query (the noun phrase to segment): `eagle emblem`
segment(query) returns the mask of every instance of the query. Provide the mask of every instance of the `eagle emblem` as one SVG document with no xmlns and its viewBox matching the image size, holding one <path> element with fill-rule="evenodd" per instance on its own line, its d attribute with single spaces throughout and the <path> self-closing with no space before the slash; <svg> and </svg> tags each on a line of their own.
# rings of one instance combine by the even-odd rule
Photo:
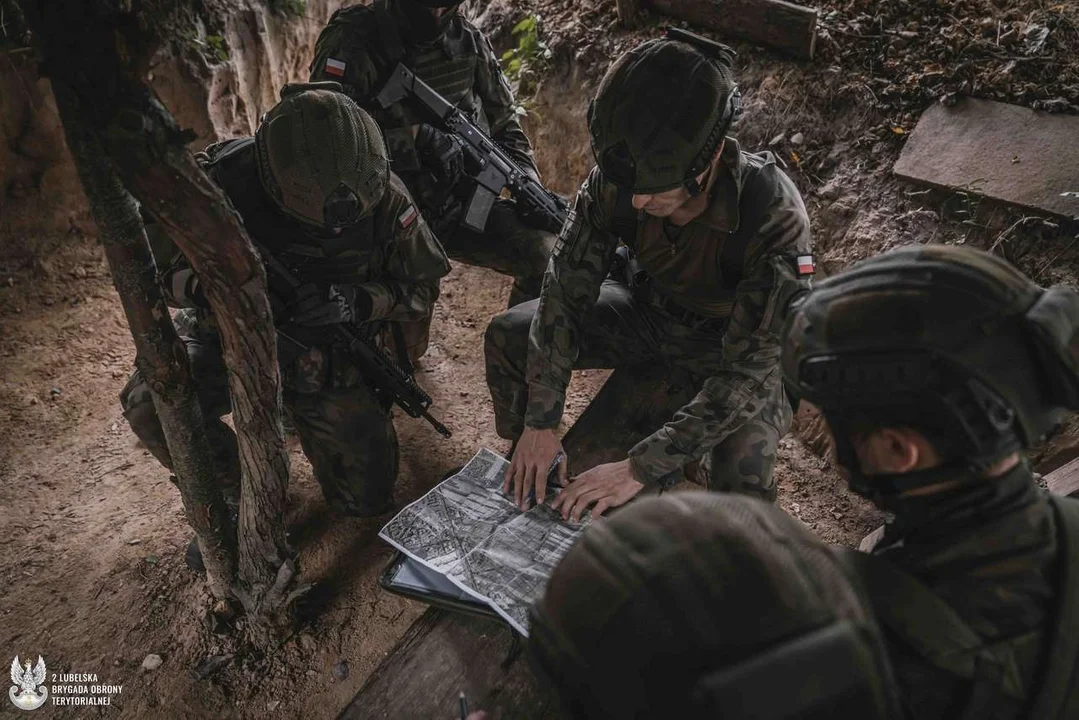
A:
<svg viewBox="0 0 1079 720">
<path fill-rule="evenodd" d="M 16 656 L 11 666 L 11 680 L 14 684 L 9 690 L 9 697 L 15 706 L 24 710 L 34 710 L 44 704 L 48 696 L 48 690 L 44 683 L 46 676 L 46 666 L 40 655 L 36 665 L 32 670 L 29 659 L 25 663 L 25 669 L 20 665 L 18 656 Z"/>
</svg>

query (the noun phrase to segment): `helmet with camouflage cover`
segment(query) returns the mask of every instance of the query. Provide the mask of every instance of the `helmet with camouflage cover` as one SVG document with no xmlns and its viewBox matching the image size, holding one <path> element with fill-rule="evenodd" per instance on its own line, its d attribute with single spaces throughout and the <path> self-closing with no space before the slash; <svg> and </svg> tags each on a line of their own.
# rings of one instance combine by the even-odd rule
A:
<svg viewBox="0 0 1079 720">
<path fill-rule="evenodd" d="M 1065 287 L 1040 288 L 1002 259 L 964 246 L 908 246 L 865 261 L 819 284 L 792 308 L 786 323 L 781 364 L 785 380 L 795 393 L 822 408 L 833 431 L 840 461 L 851 474 L 852 489 L 876 498 L 940 480 L 927 470 L 898 477 L 862 477 L 850 440 L 850 432 L 878 427 L 911 427 L 925 433 L 945 462 L 946 469 L 977 471 L 1038 440 L 1060 419 L 1065 409 L 1079 409 L 1079 295 Z"/>
<path fill-rule="evenodd" d="M 859 581 L 828 548 L 791 517 L 768 503 L 730 494 L 691 492 L 641 500 L 588 528 L 555 569 L 541 601 L 533 607 L 527 650 L 538 675 L 553 683 L 572 718 L 671 717 L 781 717 L 790 719 L 825 717 L 895 718 L 896 703 L 891 671 L 870 606 Z"/>
<path fill-rule="evenodd" d="M 741 114 L 741 97 L 731 71 L 734 53 L 730 48 L 685 31 L 670 28 L 666 38 L 648 41 L 619 57 L 608 70 L 589 108 L 588 118 L 593 152 L 605 179 L 636 194 L 653 194 L 684 186 L 693 194 L 700 192 L 695 179 L 708 167 L 730 127 Z"/>
<path fill-rule="evenodd" d="M 337 83 L 315 83 L 304 85 L 288 85 L 282 91 L 282 100 L 265 115 L 255 135 L 259 176 L 265 191 L 284 212 L 309 224 L 325 227 L 341 227 L 353 224 L 372 211 L 382 198 L 389 183 L 389 159 L 381 131 L 375 121 L 351 99 L 342 93 Z"/>
</svg>

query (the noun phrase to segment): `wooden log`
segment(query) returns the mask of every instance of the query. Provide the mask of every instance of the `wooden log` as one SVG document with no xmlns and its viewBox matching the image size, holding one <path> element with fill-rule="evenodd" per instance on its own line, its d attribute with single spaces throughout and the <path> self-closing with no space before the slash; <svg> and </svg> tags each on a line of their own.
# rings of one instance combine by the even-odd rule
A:
<svg viewBox="0 0 1079 720">
<path fill-rule="evenodd" d="M 1077 458 L 1045 476 L 1049 491 L 1054 494 L 1068 496 L 1079 497 L 1079 458 Z"/>
<path fill-rule="evenodd" d="M 813 59 L 818 9 L 801 6 L 781 0 L 647 0 L 650 7 L 658 12 L 717 32 L 723 35 L 771 47 L 800 59 Z"/>
<path fill-rule="evenodd" d="M 413 624 L 391 653 L 375 670 L 363 687 L 341 714 L 338 720 L 373 720 L 377 718 L 458 718 L 458 696 L 464 691 L 472 710 L 485 710 L 489 719 L 554 720 L 564 717 L 552 693 L 539 684 L 523 657 L 518 657 L 507 667 L 502 667 L 512 647 L 512 633 L 504 623 L 496 620 L 431 608 Z"/>
</svg>

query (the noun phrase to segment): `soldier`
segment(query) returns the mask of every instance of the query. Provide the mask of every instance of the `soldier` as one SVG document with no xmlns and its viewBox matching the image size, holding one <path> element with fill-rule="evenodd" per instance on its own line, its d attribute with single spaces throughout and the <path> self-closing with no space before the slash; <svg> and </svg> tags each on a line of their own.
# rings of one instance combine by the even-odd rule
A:
<svg viewBox="0 0 1079 720">
<path fill-rule="evenodd" d="M 466 114 L 506 150 L 524 171 L 539 179 L 530 144 L 520 126 L 512 93 L 489 41 L 457 11 L 461 0 L 375 0 L 369 5 L 357 5 L 337 11 L 318 38 L 311 68 L 311 79 L 341 81 L 346 93 L 375 117 L 385 133 L 394 171 L 401 177 L 450 256 L 467 263 L 483 266 L 514 277 L 509 306 L 537 297 L 555 236 L 521 221 L 511 201 L 497 201 L 481 234 L 460 226 L 463 210 L 475 184 L 466 177 L 461 147 L 455 139 L 423 121 L 409 105 L 400 102 L 383 111 L 374 99 L 400 62 Z"/>
<path fill-rule="evenodd" d="M 790 314 L 783 339 L 782 372 L 797 394 L 821 408 L 834 439 L 837 458 L 854 490 L 895 516 L 870 556 L 853 552 L 847 557 L 865 581 L 886 635 L 907 718 L 1053 719 L 1079 718 L 1079 501 L 1051 496 L 1038 488 L 1023 452 L 1054 426 L 1066 409 L 1079 410 L 1079 294 L 1062 287 L 1041 289 L 1001 259 L 973 249 L 934 245 L 904 248 L 866 261 L 818 285 Z"/>
<path fill-rule="evenodd" d="M 527 650 L 538 672 L 556 687 L 570 718 L 738 718 L 742 720 L 807 720 L 811 718 L 898 718 L 898 704 L 884 646 L 862 588 L 824 544 L 779 509 L 754 499 L 734 495 L 694 492 L 643 500 L 588 528 L 549 578 L 544 597 L 532 610 Z"/>
<path fill-rule="evenodd" d="M 777 443 L 793 417 L 780 380 L 778 335 L 790 300 L 806 289 L 813 266 L 808 218 L 797 189 L 768 153 L 750 155 L 726 134 L 740 113 L 740 96 L 732 75 L 730 48 L 684 32 L 677 37 L 648 41 L 620 57 L 609 69 L 589 110 L 589 127 L 597 165 L 582 186 L 550 260 L 540 300 L 520 305 L 494 318 L 486 332 L 487 379 L 493 399 L 499 436 L 517 441 L 507 481 L 522 506 L 534 485 L 537 501 L 544 501 L 546 473 L 561 452 L 558 475 L 565 482 L 566 462 L 557 433 L 572 369 L 661 367 L 688 374 L 692 394 L 651 422 L 667 422 L 632 447 L 626 459 L 598 466 L 580 475 L 555 502 L 565 515 L 576 518 L 593 502 L 595 515 L 629 500 L 647 485 L 669 488 L 698 463 L 709 489 L 748 493 L 771 500 L 776 496 L 772 474 Z M 629 280 L 605 280 L 619 251 L 619 240 L 631 250 Z"/>
<path fill-rule="evenodd" d="M 398 446 L 388 407 L 372 392 L 332 333 L 330 325 L 345 322 L 357 324 L 373 336 L 391 325 L 427 319 L 439 292 L 439 280 L 449 272 L 448 260 L 399 179 L 390 172 L 386 148 L 376 122 L 336 89 L 290 86 L 282 94 L 284 99 L 266 114 L 254 137 L 212 144 L 199 160 L 242 218 L 248 233 L 262 248 L 294 271 L 304 284 L 297 290 L 279 286 L 282 282 L 270 274 L 271 301 L 277 326 L 288 323 L 288 339 L 279 342 L 284 404 L 328 503 L 346 514 L 362 518 L 383 514 L 393 507 L 392 492 L 398 469 Z M 226 498 L 235 505 L 240 491 L 236 436 L 220 418 L 231 410 L 227 376 L 217 331 L 196 274 L 171 242 L 159 232 L 150 233 L 161 285 L 171 306 L 183 307 L 177 325 L 188 350 L 193 375 Z M 120 397 L 126 417 L 135 433 L 162 464 L 171 468 L 171 460 L 146 382 L 136 370 Z M 202 564 L 194 543 L 187 554 L 192 565 Z"/>
</svg>

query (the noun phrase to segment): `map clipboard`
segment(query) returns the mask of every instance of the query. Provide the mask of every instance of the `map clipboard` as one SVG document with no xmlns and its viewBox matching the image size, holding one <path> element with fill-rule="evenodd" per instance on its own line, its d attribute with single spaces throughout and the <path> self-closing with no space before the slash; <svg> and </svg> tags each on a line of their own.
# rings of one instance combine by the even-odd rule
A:
<svg viewBox="0 0 1079 720">
<path fill-rule="evenodd" d="M 425 567 L 398 550 L 378 578 L 378 584 L 385 591 L 443 609 L 487 617 L 502 621 L 501 616 L 484 601 L 474 597 L 451 582 L 442 575 Z"/>
</svg>

